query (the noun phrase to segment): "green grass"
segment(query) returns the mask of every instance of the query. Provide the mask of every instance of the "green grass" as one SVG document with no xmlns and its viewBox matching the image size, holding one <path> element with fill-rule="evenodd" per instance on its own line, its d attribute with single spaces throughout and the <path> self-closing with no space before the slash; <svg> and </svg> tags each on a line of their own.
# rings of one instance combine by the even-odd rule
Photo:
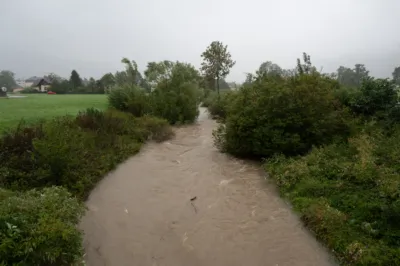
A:
<svg viewBox="0 0 400 266">
<path fill-rule="evenodd" d="M 107 100 L 106 95 L 26 95 L 26 98 L 20 98 L 0 99 L 0 132 L 16 126 L 22 119 L 28 123 L 34 122 L 42 119 L 46 119 L 69 114 L 73 115 L 78 113 L 80 111 L 91 107 L 99 109 L 106 109 L 107 105 Z"/>
</svg>

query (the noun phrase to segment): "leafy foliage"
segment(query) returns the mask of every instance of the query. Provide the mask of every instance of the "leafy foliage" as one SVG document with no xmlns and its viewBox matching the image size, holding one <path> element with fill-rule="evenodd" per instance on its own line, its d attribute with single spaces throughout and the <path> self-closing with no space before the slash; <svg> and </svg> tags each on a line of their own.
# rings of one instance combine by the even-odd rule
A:
<svg viewBox="0 0 400 266">
<path fill-rule="evenodd" d="M 205 107 L 208 107 L 208 111 L 214 119 L 215 118 L 224 120 L 226 117 L 228 112 L 228 108 L 238 94 L 238 92 L 234 91 L 228 91 L 223 93 L 222 93 L 220 98 L 219 100 L 216 94 L 214 93 L 211 94 L 204 100 L 203 105 Z M 204 105 L 205 102 L 205 106 Z"/>
<path fill-rule="evenodd" d="M 129 112 L 138 117 L 146 115 L 151 115 L 164 118 L 172 124 L 180 124 L 193 122 L 198 115 L 198 106 L 201 92 L 197 84 L 200 75 L 192 65 L 179 62 L 161 61 L 163 62 L 150 62 L 145 73 L 146 78 L 148 82 L 153 88 L 153 92 L 146 92 L 143 88 L 137 87 L 125 86 L 113 89 L 109 96 L 109 105 L 119 110 Z"/>
<path fill-rule="evenodd" d="M 15 79 L 15 74 L 11 71 L 7 70 L 4 70 L 0 71 L 0 88 L 3 87 L 5 87 L 10 91 L 16 87 L 17 85 Z"/>
<path fill-rule="evenodd" d="M 369 76 L 369 72 L 363 64 L 356 64 L 354 68 L 353 69 L 342 66 L 339 67 L 337 71 L 337 79 L 339 83 L 347 87 L 358 87 L 362 84 L 363 80 L 368 78 Z"/>
<path fill-rule="evenodd" d="M 70 82 L 70 86 L 75 90 L 82 86 L 82 80 L 76 70 L 73 70 L 71 73 L 70 81 L 68 82 Z"/>
<path fill-rule="evenodd" d="M 369 78 L 364 80 L 360 88 L 356 93 L 351 103 L 351 107 L 354 112 L 366 116 L 370 116 L 385 112 L 392 108 L 396 105 L 398 101 L 398 97 L 397 92 L 393 83 L 387 79 L 379 79 Z"/>
<path fill-rule="evenodd" d="M 69 265 L 76 263 L 82 259 L 83 252 L 82 241 L 82 235 L 76 226 L 84 212 L 83 204 L 73 197 L 66 189 L 58 187 L 49 187 L 42 190 L 31 190 L 24 193 L 14 193 L 0 189 L 0 265 Z"/>
<path fill-rule="evenodd" d="M 335 81 L 315 73 L 299 75 L 292 78 L 270 77 L 259 78 L 249 86 L 242 88 L 229 106 L 225 125 L 221 125 L 215 133 L 218 146 L 230 153 L 242 156 L 268 157 L 278 153 L 292 155 L 305 153 L 314 145 L 321 145 L 349 135 L 349 128 L 345 121 L 346 113 L 334 96 Z"/>
<path fill-rule="evenodd" d="M 143 118 L 136 118 L 130 114 L 113 111 L 102 112 L 95 109 L 90 109 L 80 113 L 75 117 L 65 117 L 57 118 L 45 124 L 40 124 L 24 127 L 20 127 L 0 138 L 0 159 L 2 163 L 0 170 L 0 186 L 15 190 L 25 190 L 50 186 L 63 186 L 79 198 L 84 199 L 97 182 L 109 171 L 129 156 L 138 152 L 142 143 L 153 136 L 156 140 L 163 140 L 172 135 L 166 121 L 161 119 Z"/>
<path fill-rule="evenodd" d="M 216 80 L 217 84 L 217 91 L 219 96 L 219 80 L 225 78 L 229 73 L 231 68 L 235 65 L 235 61 L 232 60 L 231 55 L 228 51 L 228 47 L 221 42 L 217 41 L 213 41 L 202 54 L 203 61 L 201 67 L 201 69 L 205 77 L 208 77 Z"/>
<path fill-rule="evenodd" d="M 118 110 L 128 112 L 136 116 L 142 116 L 151 113 L 149 98 L 146 94 L 144 90 L 138 87 L 123 86 L 123 87 L 113 89 L 108 96 L 109 105 L 114 108 Z"/>
<path fill-rule="evenodd" d="M 396 67 L 393 72 L 392 74 L 393 80 L 396 85 L 400 85 L 400 67 Z"/>
<path fill-rule="evenodd" d="M 400 136 L 399 131 L 388 137 L 378 131 L 373 131 L 372 135 L 364 134 L 351 138 L 348 144 L 338 144 L 313 149 L 311 153 L 304 157 L 293 158 L 276 157 L 266 162 L 265 166 L 271 177 L 275 179 L 283 195 L 291 200 L 296 210 L 300 213 L 303 220 L 330 249 L 334 250 L 336 254 L 345 264 L 364 265 L 400 265 L 399 241 L 400 237 L 400 172 L 397 163 L 400 158 L 400 151 L 397 144 Z"/>
</svg>

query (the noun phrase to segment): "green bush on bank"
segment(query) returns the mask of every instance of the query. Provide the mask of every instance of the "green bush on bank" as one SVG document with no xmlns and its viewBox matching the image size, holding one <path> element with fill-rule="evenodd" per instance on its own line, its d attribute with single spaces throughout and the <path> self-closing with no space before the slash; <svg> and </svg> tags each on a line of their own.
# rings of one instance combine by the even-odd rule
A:
<svg viewBox="0 0 400 266">
<path fill-rule="evenodd" d="M 266 162 L 265 169 L 277 183 L 282 194 L 291 201 L 294 207 L 300 214 L 303 221 L 338 257 L 344 264 L 359 265 L 400 265 L 400 168 L 398 164 L 400 157 L 400 149 L 397 145 L 400 140 L 400 130 L 396 129 L 395 135 L 387 136 L 378 131 L 370 135 L 362 134 L 349 140 L 348 144 L 336 144 L 314 149 L 305 157 L 289 158 L 279 156 Z"/>
<path fill-rule="evenodd" d="M 198 115 L 198 106 L 202 98 L 203 90 L 199 88 L 200 75 L 196 69 L 191 65 L 186 63 L 165 60 L 158 62 L 149 62 L 146 70 L 144 73 L 152 89 L 148 92 L 144 89 L 137 86 L 126 85 L 112 89 L 108 97 L 109 105 L 118 110 L 129 112 L 135 116 L 140 117 L 146 115 L 150 115 L 166 119 L 171 125 L 180 124 L 191 123 L 195 121 Z"/>
<path fill-rule="evenodd" d="M 0 159 L 3 163 L 0 167 L 0 186 L 15 190 L 25 190 L 55 185 L 64 187 L 83 200 L 98 181 L 118 164 L 130 156 L 138 152 L 142 144 L 151 137 L 160 141 L 170 137 L 174 134 L 165 120 L 149 117 L 137 118 L 130 114 L 111 110 L 104 112 L 93 109 L 89 109 L 80 113 L 75 118 L 68 116 L 54 119 L 47 123 L 34 125 L 26 127 L 21 126 L 5 135 L 0 140 Z"/>
<path fill-rule="evenodd" d="M 47 122 L 25 126 L 21 124 L 15 129 L 4 134 L 0 139 L 0 187 L 19 192 L 0 190 L 0 265 L 70 265 L 81 260 L 83 252 L 81 233 L 76 226 L 83 212 L 83 208 L 80 202 L 86 198 L 93 187 L 110 171 L 123 161 L 140 150 L 141 145 L 148 140 L 162 141 L 172 137 L 174 133 L 166 120 L 150 116 L 136 117 L 131 114 L 113 110 L 103 111 L 88 109 L 75 116 L 59 117 Z"/>
<path fill-rule="evenodd" d="M 146 93 L 142 88 L 136 87 L 124 87 L 113 89 L 108 96 L 109 105 L 115 109 L 130 113 L 137 117 L 148 115 L 164 118 L 171 124 L 184 124 L 194 122 L 198 115 L 198 110 L 199 98 L 198 93 L 199 89 L 196 84 L 190 83 L 183 83 L 172 86 L 167 82 L 164 84 L 159 84 L 157 89 L 150 93 Z"/>
<path fill-rule="evenodd" d="M 142 116 L 151 112 L 150 99 L 149 95 L 142 88 L 134 86 L 134 87 L 126 85 L 118 88 L 115 88 L 109 93 L 108 98 L 109 105 L 114 108 L 121 111 L 128 112 L 138 117 Z"/>
<path fill-rule="evenodd" d="M 288 155 L 304 154 L 314 145 L 322 145 L 348 136 L 350 128 L 346 119 L 348 115 L 346 111 L 335 97 L 334 93 L 337 83 L 316 73 L 316 74 L 299 75 L 291 78 L 271 77 L 260 78 L 252 84 L 238 91 L 233 100 L 229 100 L 225 122 L 214 133 L 216 145 L 223 150 L 235 155 L 242 156 L 269 157 L 281 153 Z"/>
<path fill-rule="evenodd" d="M 234 104 L 234 101 L 239 92 L 236 91 L 226 91 L 222 93 L 221 93 L 219 98 L 217 94 L 210 94 L 209 98 L 205 99 L 207 107 L 208 107 L 208 111 L 212 117 L 213 118 L 220 119 L 224 120 L 226 118 L 229 106 Z"/>
<path fill-rule="evenodd" d="M 82 238 L 81 233 L 77 230 L 76 226 L 84 212 L 84 206 L 65 189 L 60 187 L 49 187 L 42 190 L 31 190 L 23 193 L 11 192 L 0 189 L 0 265 L 70 265 L 80 261 L 83 255 Z"/>
</svg>

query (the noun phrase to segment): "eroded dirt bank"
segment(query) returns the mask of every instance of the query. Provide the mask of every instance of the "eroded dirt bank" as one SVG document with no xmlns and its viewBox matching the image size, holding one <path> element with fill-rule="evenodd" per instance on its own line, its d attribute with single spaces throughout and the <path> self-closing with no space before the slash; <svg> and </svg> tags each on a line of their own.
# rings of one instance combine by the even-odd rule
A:
<svg viewBox="0 0 400 266">
<path fill-rule="evenodd" d="M 80 226 L 85 232 L 86 263 L 90 266 L 160 265 L 173 266 L 262 266 L 266 265 L 277 266 L 316 266 L 333 265 L 328 254 L 302 227 L 300 222 L 278 196 L 272 187 L 267 186 L 259 166 L 220 154 L 213 146 L 211 133 L 216 123 L 208 118 L 202 108 L 198 124 L 178 129 L 176 138 L 168 142 L 148 145 L 138 154 L 123 164 L 113 173 L 104 179 L 92 193 L 87 203 L 89 209 Z"/>
</svg>

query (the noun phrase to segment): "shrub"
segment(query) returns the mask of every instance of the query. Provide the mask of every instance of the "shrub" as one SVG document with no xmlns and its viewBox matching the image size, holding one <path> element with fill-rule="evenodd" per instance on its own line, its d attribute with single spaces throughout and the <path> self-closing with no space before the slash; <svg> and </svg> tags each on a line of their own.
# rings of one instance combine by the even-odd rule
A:
<svg viewBox="0 0 400 266">
<path fill-rule="evenodd" d="M 201 102 L 201 106 L 204 107 L 209 107 L 215 99 L 217 96 L 217 95 L 214 91 L 207 89 L 205 89 L 204 92 L 203 97 Z"/>
<path fill-rule="evenodd" d="M 0 189 L 0 265 L 70 265 L 77 262 L 82 259 L 83 254 L 82 239 L 82 234 L 76 227 L 80 219 L 84 212 L 84 208 L 82 204 L 63 188 L 57 187 L 52 187 L 41 190 L 31 190 L 24 193 L 12 193 Z"/>
<path fill-rule="evenodd" d="M 169 121 L 170 124 L 180 124 L 191 123 L 195 121 L 199 113 L 198 108 L 198 89 L 197 85 L 190 83 L 186 83 L 178 84 L 176 87 L 171 85 L 166 82 L 165 84 L 159 84 L 159 87 L 151 93 L 152 100 L 151 104 L 152 106 L 152 110 L 151 114 L 155 116 L 161 117 Z"/>
<path fill-rule="evenodd" d="M 305 157 L 287 158 L 280 156 L 266 161 L 265 168 L 277 183 L 282 194 L 291 201 L 294 207 L 301 215 L 303 221 L 338 257 L 344 264 L 365 265 L 400 265 L 400 255 L 398 251 L 400 247 L 400 169 L 397 163 L 400 159 L 400 150 L 397 144 L 400 139 L 399 129 L 390 137 L 377 130 L 351 138 L 348 143 L 336 144 L 314 149 Z"/>
<path fill-rule="evenodd" d="M 173 133 L 166 120 L 148 117 L 136 118 L 133 115 L 112 110 L 104 112 L 93 109 L 89 109 L 78 114 L 75 118 L 69 116 L 53 119 L 47 123 L 18 129 L 12 134 L 7 135 L 0 140 L 0 158 L 2 162 L 0 169 L 0 186 L 15 190 L 25 190 L 55 185 L 63 186 L 76 196 L 84 200 L 90 191 L 102 177 L 119 163 L 138 152 L 143 142 L 150 138 L 160 141 L 172 137 Z"/>
<path fill-rule="evenodd" d="M 174 136 L 174 132 L 167 121 L 164 119 L 159 118 L 150 116 L 144 116 L 139 119 L 137 119 L 137 123 L 139 127 L 144 129 L 145 131 L 145 136 L 149 139 L 154 140 L 157 142 L 161 142 L 169 139 L 173 137 Z"/>
<path fill-rule="evenodd" d="M 240 90 L 235 97 L 234 104 L 230 104 L 225 122 L 213 135 L 218 135 L 216 144 L 228 152 L 240 156 L 268 157 L 278 153 L 293 155 L 305 153 L 314 145 L 319 145 L 341 139 L 349 134 L 349 128 L 347 114 L 339 102 L 335 99 L 334 90 L 337 86 L 331 79 L 315 74 L 296 76 L 292 78 L 274 78 L 269 77 L 263 78 Z"/>
<path fill-rule="evenodd" d="M 395 84 L 387 79 L 379 79 L 369 78 L 364 80 L 359 90 L 355 95 L 350 103 L 350 107 L 355 113 L 360 114 L 366 116 L 371 116 L 376 115 L 379 117 L 385 117 L 384 113 L 386 113 L 397 104 L 398 100 L 397 90 Z"/>
<path fill-rule="evenodd" d="M 112 89 L 108 97 L 109 105 L 114 108 L 121 111 L 128 112 L 136 116 L 142 116 L 151 112 L 149 104 L 150 103 L 148 97 L 143 89 L 139 87 L 123 86 L 124 87 L 116 88 Z"/>
<path fill-rule="evenodd" d="M 232 91 L 228 91 L 223 93 L 222 93 L 218 99 L 218 97 L 214 97 L 208 107 L 208 110 L 212 117 L 215 118 L 224 120 L 226 118 L 229 106 L 234 104 L 235 98 L 237 94 L 237 92 Z"/>
</svg>

